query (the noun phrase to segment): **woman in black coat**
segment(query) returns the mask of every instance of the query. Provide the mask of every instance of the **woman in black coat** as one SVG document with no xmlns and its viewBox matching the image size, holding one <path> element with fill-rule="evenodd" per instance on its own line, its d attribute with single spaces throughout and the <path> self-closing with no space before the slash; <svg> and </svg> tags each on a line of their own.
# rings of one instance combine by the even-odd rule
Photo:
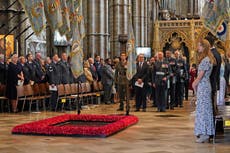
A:
<svg viewBox="0 0 230 153">
<path fill-rule="evenodd" d="M 22 71 L 22 67 L 18 64 L 18 56 L 17 54 L 13 54 L 11 58 L 11 62 L 9 63 L 8 70 L 6 91 L 6 95 L 7 97 L 10 101 L 12 106 L 12 110 L 13 112 L 17 112 L 17 91 L 16 86 L 18 85 L 18 81 L 19 79 L 23 81 L 24 79 Z"/>
</svg>

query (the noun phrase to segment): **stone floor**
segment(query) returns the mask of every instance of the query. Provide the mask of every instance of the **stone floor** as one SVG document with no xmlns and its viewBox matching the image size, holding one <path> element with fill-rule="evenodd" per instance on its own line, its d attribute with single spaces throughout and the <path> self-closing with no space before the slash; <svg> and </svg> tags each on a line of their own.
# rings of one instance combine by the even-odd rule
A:
<svg viewBox="0 0 230 153">
<path fill-rule="evenodd" d="M 199 144 L 195 143 L 195 138 L 193 134 L 194 122 L 194 117 L 190 113 L 194 110 L 189 102 L 185 102 L 184 108 L 177 108 L 172 111 L 170 110 L 166 112 L 156 112 L 156 108 L 148 107 L 147 112 L 133 112 L 132 108 L 131 114 L 138 116 L 139 120 L 137 124 L 130 127 L 118 133 L 107 138 L 96 138 L 74 137 L 60 137 L 38 136 L 14 135 L 11 134 L 11 129 L 15 126 L 19 124 L 42 119 L 63 114 L 63 113 L 46 112 L 38 113 L 27 113 L 29 112 L 13 114 L 0 113 L 0 153 L 77 153 L 75 152 L 82 153 L 230 153 L 230 140 L 229 138 L 230 134 L 226 131 L 225 136 L 221 135 L 218 136 L 215 144 L 209 143 Z M 82 111 L 85 114 L 112 114 L 125 113 L 115 111 L 119 104 L 115 104 L 113 105 L 102 105 L 91 107 Z M 74 111 L 65 113 L 76 113 Z"/>
</svg>

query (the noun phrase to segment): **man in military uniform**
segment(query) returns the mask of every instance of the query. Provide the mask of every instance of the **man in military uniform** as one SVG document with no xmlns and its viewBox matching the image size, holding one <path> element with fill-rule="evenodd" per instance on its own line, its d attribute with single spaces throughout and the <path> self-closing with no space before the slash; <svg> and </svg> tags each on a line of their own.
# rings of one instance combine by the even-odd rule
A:
<svg viewBox="0 0 230 153">
<path fill-rule="evenodd" d="M 174 109 L 175 101 L 175 96 L 176 84 L 176 80 L 177 64 L 176 59 L 171 56 L 171 51 L 167 50 L 166 53 L 166 60 L 169 64 L 171 68 L 170 80 L 169 78 L 168 82 L 169 80 L 169 88 L 167 96 L 167 107 L 168 107 L 173 110 Z"/>
<path fill-rule="evenodd" d="M 158 55 L 158 59 L 155 63 L 154 65 L 153 78 L 153 86 L 155 86 L 156 97 L 156 101 L 159 113 L 160 112 L 165 112 L 166 108 L 167 98 L 167 81 L 170 77 L 170 73 L 171 73 L 169 62 L 163 58 L 163 52 L 159 52 Z"/>
<path fill-rule="evenodd" d="M 185 81 L 188 77 L 188 73 L 185 62 L 180 56 L 180 52 L 178 51 L 179 50 L 175 51 L 175 57 L 177 64 L 177 75 L 176 90 L 177 88 L 175 103 L 176 108 L 179 104 L 180 107 L 183 107 L 184 91 L 184 83 Z"/>
<path fill-rule="evenodd" d="M 128 93 L 127 88 L 128 80 L 126 76 L 127 66 L 127 57 L 125 53 L 121 53 L 120 56 L 120 62 L 116 65 L 115 70 L 115 82 L 117 86 L 119 98 L 120 100 L 120 105 L 118 109 L 118 111 L 123 111 L 124 109 L 124 103 L 125 97 L 127 101 L 127 91 Z"/>
</svg>

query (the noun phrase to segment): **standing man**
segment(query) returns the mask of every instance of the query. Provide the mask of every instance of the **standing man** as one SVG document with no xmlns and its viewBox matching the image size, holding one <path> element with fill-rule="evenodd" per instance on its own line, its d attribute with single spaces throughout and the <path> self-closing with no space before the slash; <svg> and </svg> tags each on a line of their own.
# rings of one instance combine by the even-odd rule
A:
<svg viewBox="0 0 230 153">
<path fill-rule="evenodd" d="M 70 66 L 68 62 L 68 58 L 66 53 L 64 52 L 63 54 L 62 52 L 60 64 L 61 70 L 61 83 L 63 84 L 67 84 L 71 83 L 70 78 L 71 78 L 71 74 L 72 72 Z"/>
<path fill-rule="evenodd" d="M 148 84 L 148 70 L 149 70 L 147 62 L 144 61 L 144 54 L 139 54 L 138 56 L 137 71 L 133 78 L 135 82 L 135 86 L 136 100 L 136 110 L 134 111 L 140 111 L 141 105 L 144 113 L 145 112 L 146 112 L 146 91 Z"/>
<path fill-rule="evenodd" d="M 51 108 L 52 111 L 55 111 L 55 107 L 57 102 L 58 93 L 57 89 L 57 85 L 59 85 L 61 81 L 61 68 L 59 58 L 57 54 L 56 54 L 53 56 L 53 60 L 51 64 L 49 65 L 48 70 L 48 76 L 49 80 L 48 81 L 50 86 L 51 96 L 50 98 Z"/>
<path fill-rule="evenodd" d="M 180 53 L 177 49 L 177 51 L 175 51 L 175 57 L 177 64 L 178 69 L 177 70 L 177 79 L 176 86 L 177 92 L 175 94 L 176 96 L 175 101 L 175 105 L 177 108 L 179 104 L 180 107 L 183 107 L 184 91 L 184 85 L 185 81 L 188 77 L 188 74 L 185 62 L 182 58 L 181 59 Z"/>
<path fill-rule="evenodd" d="M 124 109 L 124 101 L 127 100 L 127 95 L 128 93 L 127 88 L 128 80 L 126 76 L 127 66 L 127 57 L 126 53 L 121 53 L 120 55 L 120 59 L 119 64 L 118 62 L 115 68 L 115 82 L 117 86 L 119 98 L 120 100 L 120 104 L 118 109 L 116 110 L 119 111 L 123 111 Z"/>
<path fill-rule="evenodd" d="M 220 73 L 221 61 L 221 57 L 219 53 L 215 47 L 214 45 L 215 41 L 215 37 L 211 34 L 209 35 L 204 39 L 207 39 L 209 42 L 211 47 L 211 51 L 213 54 L 216 60 L 216 65 L 213 65 L 212 74 L 211 72 L 210 79 L 212 90 L 212 98 L 213 110 L 213 114 L 216 115 L 218 113 L 216 97 L 217 90 L 221 89 L 220 88 Z"/>
<path fill-rule="evenodd" d="M 104 103 L 107 104 L 111 104 L 111 97 L 112 87 L 114 79 L 114 74 L 112 68 L 109 64 L 109 60 L 111 59 L 106 59 L 105 62 L 104 66 L 102 63 L 101 68 L 101 80 L 103 85 L 104 91 Z"/>
<path fill-rule="evenodd" d="M 156 61 L 154 57 L 151 57 L 149 65 L 149 70 L 148 75 L 149 73 L 148 77 L 148 81 L 151 85 L 151 97 L 153 101 L 153 103 L 152 107 L 156 107 L 157 106 L 156 103 L 155 88 L 154 86 L 153 88 L 152 82 L 153 82 L 152 78 L 153 78 L 154 65 Z"/>
<path fill-rule="evenodd" d="M 36 67 L 35 70 L 35 81 L 34 79 L 35 83 L 39 83 L 42 82 L 43 79 L 44 81 L 45 75 L 42 70 L 41 62 L 42 56 L 41 58 L 41 53 L 40 52 L 36 52 L 35 57 L 34 63 Z"/>
<path fill-rule="evenodd" d="M 176 59 L 171 56 L 171 51 L 167 50 L 166 51 L 166 60 L 169 64 L 171 68 L 171 72 L 169 82 L 169 90 L 167 96 L 167 106 L 171 109 L 173 110 L 175 105 L 175 96 L 176 84 L 176 80 L 177 64 Z M 170 102 L 169 100 L 170 98 Z"/>
<path fill-rule="evenodd" d="M 91 74 L 92 72 L 92 74 L 94 81 L 98 81 L 98 76 L 96 66 L 94 64 L 94 59 L 93 58 L 89 58 L 88 61 L 90 65 L 90 69 L 89 67 Z"/>
<path fill-rule="evenodd" d="M 98 81 L 101 81 L 101 69 L 102 65 L 101 62 L 101 58 L 98 54 L 95 59 L 95 61 L 94 65 L 96 68 L 97 73 L 98 77 Z"/>
<path fill-rule="evenodd" d="M 163 52 L 158 52 L 158 60 L 155 62 L 154 66 L 153 77 L 153 86 L 155 86 L 156 97 L 156 101 L 158 110 L 156 111 L 160 112 L 164 112 L 166 111 L 167 95 L 167 81 L 170 77 L 170 66 L 168 62 L 163 57 Z"/>
</svg>

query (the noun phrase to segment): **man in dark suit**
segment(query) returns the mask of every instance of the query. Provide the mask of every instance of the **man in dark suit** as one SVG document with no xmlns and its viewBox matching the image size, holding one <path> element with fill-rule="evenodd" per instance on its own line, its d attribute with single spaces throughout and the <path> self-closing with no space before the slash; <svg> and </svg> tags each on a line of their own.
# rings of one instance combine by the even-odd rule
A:
<svg viewBox="0 0 230 153">
<path fill-rule="evenodd" d="M 55 109 L 56 104 L 58 96 L 57 85 L 59 85 L 61 81 L 61 68 L 59 58 L 57 54 L 56 53 L 53 57 L 53 60 L 51 64 L 49 65 L 48 70 L 48 76 L 49 80 L 48 81 L 50 86 L 51 94 L 50 100 L 51 106 L 51 110 L 54 111 Z"/>
<path fill-rule="evenodd" d="M 213 66 L 212 72 L 210 76 L 210 80 L 212 89 L 212 98 L 213 110 L 215 116 L 218 113 L 216 101 L 216 93 L 218 89 L 219 91 L 220 85 L 220 72 L 221 62 L 221 58 L 220 54 L 217 50 L 214 45 L 215 41 L 215 37 L 211 34 L 210 34 L 204 39 L 207 39 L 209 42 L 211 46 L 211 51 L 213 54 L 216 60 L 216 65 Z"/>
<path fill-rule="evenodd" d="M 146 113 L 146 92 L 148 80 L 148 69 L 149 71 L 148 65 L 144 60 L 144 54 L 139 54 L 138 57 L 137 67 L 137 71 L 133 78 L 134 78 L 135 83 L 136 97 L 136 111 L 140 111 L 141 105 L 144 113 L 145 111 Z"/>
<path fill-rule="evenodd" d="M 41 55 L 40 51 L 39 53 L 38 51 L 35 56 L 35 58 L 34 62 L 33 62 L 36 67 L 35 70 L 36 73 L 35 78 L 35 83 L 39 83 L 42 82 L 43 79 L 44 81 L 45 75 L 42 70 L 42 67 L 40 62 L 42 58 Z"/>
<path fill-rule="evenodd" d="M 67 60 L 68 60 L 67 54 L 64 52 L 63 54 L 62 52 L 60 64 L 61 68 L 61 83 L 63 84 L 67 84 L 72 83 L 70 77 L 71 79 L 71 74 L 72 72 L 70 66 L 70 65 Z"/>
</svg>

